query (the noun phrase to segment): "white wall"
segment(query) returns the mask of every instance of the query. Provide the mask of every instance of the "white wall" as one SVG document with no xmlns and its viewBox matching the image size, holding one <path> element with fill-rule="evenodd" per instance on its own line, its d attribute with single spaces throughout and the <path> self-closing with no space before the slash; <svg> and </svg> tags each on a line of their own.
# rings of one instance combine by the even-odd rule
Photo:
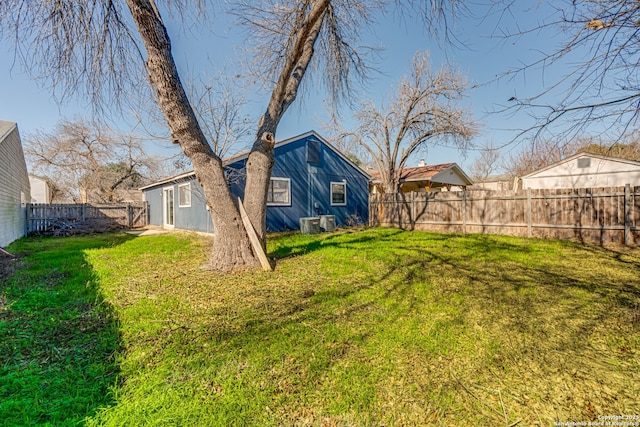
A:
<svg viewBox="0 0 640 427">
<path fill-rule="evenodd" d="M 24 204 L 30 200 L 30 189 L 27 170 L 17 125 L 4 121 L 0 121 L 0 246 L 5 246 L 24 235 L 25 229 L 25 219 Z"/>
<path fill-rule="evenodd" d="M 51 195 L 49 186 L 45 180 L 29 174 L 29 178 L 31 197 L 31 203 L 51 203 Z"/>
<path fill-rule="evenodd" d="M 522 178 L 523 188 L 540 189 L 585 188 L 622 186 L 629 184 L 633 186 L 640 186 L 640 166 L 635 162 L 629 162 L 603 159 L 589 156 L 581 156 L 531 175 Z M 590 158 L 589 166 L 579 167 L 579 160 Z"/>
</svg>

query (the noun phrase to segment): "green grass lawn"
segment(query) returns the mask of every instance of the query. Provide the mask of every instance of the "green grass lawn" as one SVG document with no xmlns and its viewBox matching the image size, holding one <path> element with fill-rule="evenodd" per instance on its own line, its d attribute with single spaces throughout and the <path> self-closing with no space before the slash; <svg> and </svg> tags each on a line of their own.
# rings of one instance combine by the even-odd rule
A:
<svg viewBox="0 0 640 427">
<path fill-rule="evenodd" d="M 574 243 L 475 235 L 447 235 L 384 229 L 372 229 L 311 236 L 296 234 L 272 236 L 268 250 L 278 260 L 275 272 L 216 274 L 201 270 L 210 241 L 187 233 L 135 238 L 119 234 L 67 239 L 22 239 L 9 248 L 22 256 L 0 286 L 0 425 L 48 424 L 52 425 L 301 426 L 508 426 L 553 425 L 554 421 L 587 422 L 608 415 L 640 413 L 640 251 L 579 245 Z"/>
</svg>

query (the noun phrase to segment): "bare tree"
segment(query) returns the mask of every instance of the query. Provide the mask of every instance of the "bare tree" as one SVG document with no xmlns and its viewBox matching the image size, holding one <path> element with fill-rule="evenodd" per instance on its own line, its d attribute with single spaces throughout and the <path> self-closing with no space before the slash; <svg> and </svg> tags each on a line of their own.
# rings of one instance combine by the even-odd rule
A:
<svg viewBox="0 0 640 427">
<path fill-rule="evenodd" d="M 614 141 L 584 141 L 582 147 L 577 150 L 581 152 L 597 154 L 604 156 L 609 156 L 636 161 L 640 161 L 640 142 L 637 141 L 637 136 L 630 135 Z"/>
<path fill-rule="evenodd" d="M 547 37 L 564 39 L 559 46 L 551 44 L 540 46 L 536 57 L 523 65 L 506 73 L 510 76 L 527 74 L 529 79 L 534 70 L 539 69 L 545 74 L 546 87 L 534 94 L 515 96 L 510 99 L 512 105 L 504 110 L 525 111 L 532 115 L 535 121 L 531 127 L 523 131 L 518 137 L 528 135 L 549 139 L 567 139 L 579 137 L 595 125 L 601 134 L 604 128 L 622 136 L 637 123 L 640 101 L 640 81 L 638 76 L 640 32 L 638 25 L 640 21 L 640 3 L 628 0 L 568 1 L 541 2 L 541 7 L 546 9 L 534 27 L 524 28 L 511 18 L 517 14 L 512 9 L 522 6 L 516 2 L 497 0 L 494 7 L 498 7 L 505 18 L 499 25 L 507 39 L 519 39 L 530 35 L 540 41 Z M 563 73 L 554 81 L 549 81 L 549 72 L 555 68 Z M 508 28 L 509 23 L 515 23 L 516 27 Z"/>
<path fill-rule="evenodd" d="M 171 43 L 164 20 L 154 0 L 125 0 L 131 19 L 124 13 L 122 2 L 110 0 L 63 2 L 18 0 L 11 2 L 0 2 L 0 35 L 13 38 L 24 63 L 43 73 L 50 83 L 61 85 L 63 92 L 78 90 L 89 93 L 97 103 L 140 86 L 130 78 L 147 75 L 157 103 L 164 116 L 173 140 L 189 158 L 207 199 L 216 232 L 216 240 L 209 259 L 209 267 L 219 270 L 251 268 L 259 265 L 240 217 L 239 208 L 226 181 L 221 158 L 213 149 L 188 98 L 173 57 Z M 389 5 L 417 9 L 434 28 L 447 21 L 438 19 L 455 8 L 458 3 L 450 0 L 412 1 L 407 2 L 374 0 L 270 0 L 266 1 L 238 1 L 235 12 L 241 24 L 248 28 L 251 40 L 255 41 L 254 69 L 272 91 L 264 113 L 259 121 L 253 145 L 247 162 L 244 204 L 263 247 L 265 242 L 267 188 L 274 161 L 273 152 L 277 127 L 284 114 L 297 97 L 300 86 L 309 71 L 323 76 L 326 86 L 336 99 L 348 92 L 353 82 L 364 77 L 369 63 L 360 39 L 361 31 L 374 22 L 374 13 L 384 13 Z M 200 12 L 203 1 L 169 0 L 162 3 L 169 12 L 184 18 L 189 11 Z"/>
<path fill-rule="evenodd" d="M 216 154 L 221 157 L 227 156 L 232 150 L 247 147 L 238 147 L 237 144 L 251 134 L 254 124 L 244 111 L 247 105 L 245 97 L 241 95 L 241 90 L 230 83 L 228 77 L 219 77 L 208 82 L 193 83 L 189 85 L 188 93 L 193 105 L 196 115 L 206 137 Z M 218 73 L 223 76 L 223 73 Z"/>
<path fill-rule="evenodd" d="M 477 158 L 471 166 L 469 170 L 472 178 L 480 181 L 484 180 L 493 174 L 499 169 L 500 151 L 493 147 L 493 144 L 489 143 L 479 151 L 479 154 Z"/>
<path fill-rule="evenodd" d="M 378 107 L 371 101 L 367 101 L 356 115 L 359 126 L 355 131 L 341 131 L 341 138 L 353 139 L 368 153 L 379 174 L 383 191 L 389 193 L 394 193 L 399 191 L 402 172 L 410 156 L 428 145 L 442 145 L 450 143 L 463 150 L 467 147 L 472 136 L 476 134 L 477 129 L 468 112 L 453 104 L 462 97 L 467 84 L 462 75 L 449 68 L 443 67 L 437 71 L 432 70 L 428 54 L 419 52 L 414 56 L 410 74 L 403 79 L 393 96 L 389 104 Z"/>
<path fill-rule="evenodd" d="M 583 140 L 560 141 L 551 139 L 531 139 L 521 151 L 505 160 L 503 167 L 511 177 L 520 177 L 564 159 L 574 154 L 586 144 Z"/>
<path fill-rule="evenodd" d="M 31 169 L 56 187 L 58 192 L 57 198 L 80 202 L 92 202 L 96 203 L 121 201 L 127 195 L 123 191 L 141 186 L 147 178 L 155 177 L 154 172 L 159 160 L 146 155 L 141 139 L 115 132 L 104 125 L 89 122 L 83 119 L 61 121 L 52 132 L 39 131 L 26 136 L 24 152 Z"/>
</svg>

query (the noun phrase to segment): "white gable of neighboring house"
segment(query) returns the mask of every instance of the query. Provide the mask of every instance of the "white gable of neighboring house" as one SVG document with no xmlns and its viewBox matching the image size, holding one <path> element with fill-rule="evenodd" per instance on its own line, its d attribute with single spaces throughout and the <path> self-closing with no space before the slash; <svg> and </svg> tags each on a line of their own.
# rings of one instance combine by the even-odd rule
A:
<svg viewBox="0 0 640 427">
<path fill-rule="evenodd" d="M 628 183 L 632 186 L 640 186 L 640 162 L 586 153 L 580 153 L 569 158 L 522 177 L 522 189 L 545 189 L 583 188 L 624 186 Z"/>
<path fill-rule="evenodd" d="M 29 180 L 31 191 L 31 203 L 47 203 L 47 204 L 51 202 L 51 193 L 50 188 L 46 180 L 39 177 L 33 175 L 29 175 Z"/>
<path fill-rule="evenodd" d="M 18 129 L 15 123 L 0 120 L 0 246 L 4 246 L 23 236 L 25 232 L 25 205 L 30 199 L 30 188 L 27 170 Z"/>
<path fill-rule="evenodd" d="M 471 181 L 457 164 L 455 164 L 450 167 L 444 170 L 443 170 L 432 176 L 431 181 L 450 185 L 461 186 L 471 185 Z"/>
</svg>

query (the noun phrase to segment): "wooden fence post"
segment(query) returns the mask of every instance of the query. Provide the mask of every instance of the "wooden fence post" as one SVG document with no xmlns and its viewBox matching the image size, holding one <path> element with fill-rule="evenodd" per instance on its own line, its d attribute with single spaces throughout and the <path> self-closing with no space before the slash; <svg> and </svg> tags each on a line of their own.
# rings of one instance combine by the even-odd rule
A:
<svg viewBox="0 0 640 427">
<path fill-rule="evenodd" d="M 411 203 L 410 222 L 411 230 L 415 230 L 416 212 L 415 197 L 415 193 L 413 190 L 411 193 L 411 199 L 410 197 Z"/>
<path fill-rule="evenodd" d="M 526 211 L 527 225 L 527 237 L 530 238 L 532 237 L 532 215 L 531 194 L 531 189 L 527 187 L 526 191 L 527 197 Z"/>
<path fill-rule="evenodd" d="M 462 224 L 463 222 L 462 229 L 462 233 L 466 235 L 466 217 L 467 199 L 467 195 L 466 190 L 463 190 L 462 201 Z"/>
<path fill-rule="evenodd" d="M 626 184 L 624 190 L 624 244 L 629 245 L 633 244 L 633 237 L 631 233 L 631 191 L 630 184 Z"/>
<path fill-rule="evenodd" d="M 25 216 L 25 235 L 27 235 L 31 232 L 31 228 L 30 213 L 32 204 L 30 203 L 26 203 Z"/>
</svg>

